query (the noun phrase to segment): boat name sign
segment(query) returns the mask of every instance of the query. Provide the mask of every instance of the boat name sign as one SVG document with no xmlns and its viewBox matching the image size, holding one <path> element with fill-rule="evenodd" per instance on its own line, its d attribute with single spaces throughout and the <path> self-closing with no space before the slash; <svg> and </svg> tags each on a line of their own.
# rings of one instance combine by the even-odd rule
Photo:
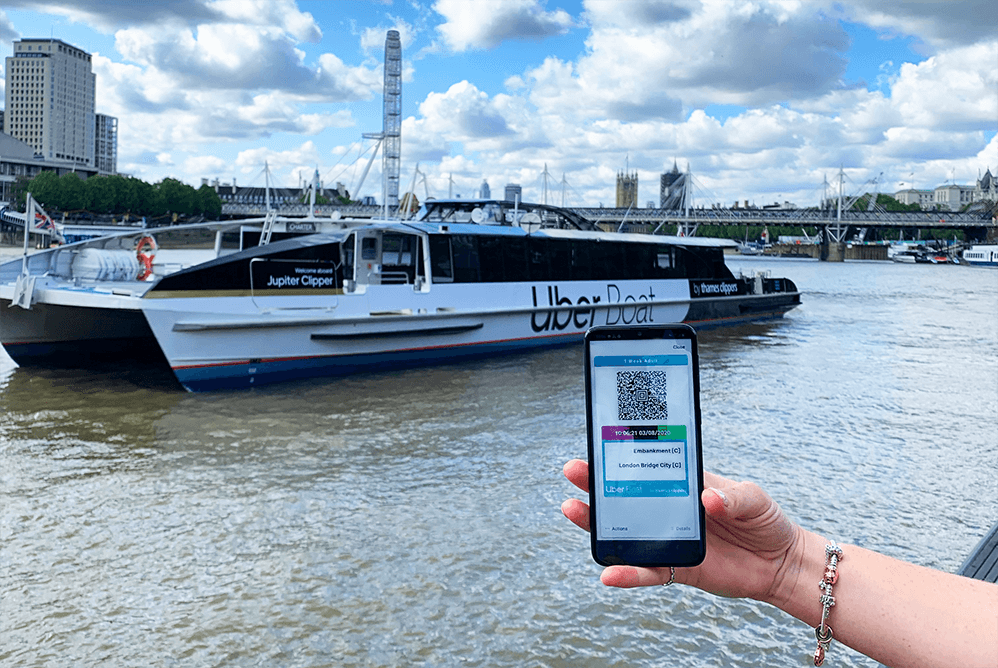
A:
<svg viewBox="0 0 998 668">
<path fill-rule="evenodd" d="M 303 266 L 299 265 L 289 266 L 287 262 L 272 261 L 252 262 L 252 274 L 253 284 L 256 289 L 280 290 L 285 289 L 334 289 L 338 288 L 334 267 L 328 266 Z"/>
<path fill-rule="evenodd" d="M 735 281 L 713 280 L 690 280 L 691 294 L 695 298 L 718 296 L 728 296 L 745 294 L 745 289 L 742 283 Z"/>
<path fill-rule="evenodd" d="M 531 317 L 531 327 L 534 332 L 542 332 L 554 330 L 564 330 L 573 325 L 575 329 L 587 329 L 597 324 L 614 325 L 627 325 L 653 322 L 653 308 L 650 303 L 657 297 L 649 285 L 647 293 L 621 295 L 621 288 L 614 284 L 607 284 L 606 302 L 598 295 L 580 296 L 573 302 L 572 298 L 561 294 L 558 285 L 548 285 L 546 289 L 546 305 L 553 307 L 576 307 L 580 305 L 597 304 L 609 305 L 620 304 L 606 309 L 605 322 L 596 323 L 597 309 L 584 309 L 546 310 L 533 313 Z M 533 307 L 542 306 L 543 293 L 539 301 L 537 286 L 532 286 Z"/>
</svg>

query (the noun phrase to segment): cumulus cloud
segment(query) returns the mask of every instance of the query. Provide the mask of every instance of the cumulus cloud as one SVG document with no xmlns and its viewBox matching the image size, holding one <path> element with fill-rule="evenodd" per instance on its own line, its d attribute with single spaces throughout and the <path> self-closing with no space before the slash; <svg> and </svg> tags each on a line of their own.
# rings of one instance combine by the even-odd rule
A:
<svg viewBox="0 0 998 668">
<path fill-rule="evenodd" d="M 546 11 L 538 0 L 491 0 L 487 3 L 469 2 L 462 0 L 437 0 L 432 7 L 445 18 L 445 22 L 438 26 L 438 30 L 451 49 L 458 52 L 474 49 L 491 49 L 508 40 L 540 40 L 565 33 L 575 25 L 573 18 L 563 10 Z"/>
<path fill-rule="evenodd" d="M 35 0 L 8 0 L 4 3 L 10 7 L 20 7 L 63 16 L 74 22 L 90 25 L 106 33 L 112 33 L 121 28 L 144 26 L 159 28 L 167 25 L 194 27 L 201 25 L 230 22 L 240 24 L 279 29 L 302 41 L 318 42 L 322 34 L 311 14 L 299 11 L 295 0 L 180 0 L 137 2 L 130 0 L 75 0 L 71 2 L 54 3 Z"/>
<path fill-rule="evenodd" d="M 378 88 L 380 77 L 376 69 L 363 66 L 347 67 L 334 54 L 321 54 L 318 66 L 309 66 L 291 36 L 281 30 L 242 24 L 225 23 L 199 26 L 196 31 L 186 27 L 156 29 L 144 27 L 122 29 L 115 34 L 117 49 L 125 59 L 146 68 L 154 69 L 174 78 L 173 88 L 212 90 L 272 89 L 331 102 L 344 102 L 370 98 Z"/>
<path fill-rule="evenodd" d="M 235 165 L 240 168 L 243 173 L 254 173 L 260 170 L 266 163 L 273 170 L 278 171 L 293 168 L 301 168 L 310 164 L 314 166 L 309 171 L 309 176 L 320 161 L 319 152 L 314 142 L 310 140 L 295 148 L 283 151 L 277 151 L 267 148 L 257 148 L 240 151 L 235 161 Z"/>
<path fill-rule="evenodd" d="M 579 81 L 579 87 L 588 92 L 587 101 L 592 113 L 630 120 L 659 117 L 676 119 L 683 111 L 711 104 L 762 105 L 819 96 L 838 86 L 846 65 L 845 54 L 850 42 L 842 27 L 816 13 L 775 2 L 733 3 L 716 0 L 660 6 L 660 20 L 647 17 L 650 10 L 637 11 L 637 20 L 614 3 L 592 0 L 585 5 L 592 32 L 586 42 L 590 52 L 578 60 L 573 74 Z M 543 70 L 527 73 L 543 85 Z M 556 87 L 564 84 L 563 76 L 550 82 Z M 593 103 L 602 99 L 611 103 Z"/>
<path fill-rule="evenodd" d="M 0 9 L 0 44 L 8 44 L 20 38 L 20 35 L 2 9 Z"/>
<path fill-rule="evenodd" d="M 188 157 L 183 163 L 185 172 L 192 174 L 200 174 L 205 177 L 218 176 L 227 173 L 230 163 L 216 156 L 206 156 L 200 155 Z"/>
<path fill-rule="evenodd" d="M 906 124 L 927 128 L 942 126 L 953 130 L 973 130 L 989 126 L 993 129 L 998 118 L 998 66 L 998 39 L 966 47 L 956 48 L 936 55 L 921 63 L 903 65 L 892 89 L 892 100 Z"/>
<path fill-rule="evenodd" d="M 998 4 L 991 0 L 964 0 L 957 4 L 947 0 L 903 0 L 886 3 L 879 0 L 852 0 L 846 3 L 826 2 L 826 10 L 832 15 L 863 23 L 888 34 L 913 35 L 938 48 L 972 44 L 982 40 L 993 39 L 998 21 Z"/>
</svg>

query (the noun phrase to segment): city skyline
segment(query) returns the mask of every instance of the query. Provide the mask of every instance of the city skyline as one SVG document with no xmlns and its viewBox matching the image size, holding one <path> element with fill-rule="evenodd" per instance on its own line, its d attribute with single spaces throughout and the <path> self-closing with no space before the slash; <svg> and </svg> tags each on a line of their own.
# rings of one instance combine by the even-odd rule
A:
<svg viewBox="0 0 998 668">
<path fill-rule="evenodd" d="M 400 30 L 403 57 L 401 191 L 408 191 L 417 161 L 427 183 L 416 186 L 417 195 L 447 196 L 453 174 L 453 193 L 474 197 L 484 180 L 499 192 L 508 183 L 521 183 L 524 199 L 540 200 L 545 166 L 556 182 L 567 177 L 569 206 L 613 205 L 618 171 L 625 169 L 639 173 L 637 202 L 658 201 L 659 174 L 689 164 L 700 188 L 698 204 L 793 201 L 805 206 L 820 199 L 825 176 L 831 182 L 843 167 L 852 191 L 880 173 L 879 192 L 972 183 L 985 169 L 998 170 L 998 44 L 993 29 L 998 13 L 994 2 L 920 3 L 885 9 L 872 1 L 732 4 L 717 2 L 463 2 L 262 2 L 252 5 L 224 0 L 134 4 L 88 1 L 43 3 L 14 0 L 0 10 L 0 52 L 9 56 L 14 39 L 53 37 L 93 54 L 97 109 L 118 118 L 118 170 L 152 182 L 171 175 L 196 186 L 204 179 L 263 186 L 263 161 L 270 163 L 274 184 L 293 187 L 317 168 L 328 187 L 342 181 L 355 197 L 381 195 L 379 158 L 360 193 L 353 191 L 367 158 L 353 166 L 362 134 L 381 131 L 384 42 L 387 29 Z M 560 203 L 561 187 L 549 181 L 549 202 Z"/>
</svg>

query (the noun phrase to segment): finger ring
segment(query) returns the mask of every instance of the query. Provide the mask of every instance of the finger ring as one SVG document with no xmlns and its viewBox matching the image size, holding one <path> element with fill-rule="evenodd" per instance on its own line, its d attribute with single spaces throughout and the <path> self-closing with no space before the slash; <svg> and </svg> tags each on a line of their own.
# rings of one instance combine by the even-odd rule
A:
<svg viewBox="0 0 998 668">
<path fill-rule="evenodd" d="M 674 584 L 676 571 L 675 567 L 670 567 L 671 574 L 669 580 L 665 583 L 662 584 L 662 586 L 668 586 Z"/>
</svg>

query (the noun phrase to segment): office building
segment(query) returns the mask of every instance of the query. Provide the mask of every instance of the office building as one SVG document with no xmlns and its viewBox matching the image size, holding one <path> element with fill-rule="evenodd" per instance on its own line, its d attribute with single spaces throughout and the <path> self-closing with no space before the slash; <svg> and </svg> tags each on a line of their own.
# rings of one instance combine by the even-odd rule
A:
<svg viewBox="0 0 998 668">
<path fill-rule="evenodd" d="M 522 201 L 522 188 L 519 184 L 510 183 L 505 185 L 504 201 Z"/>
<path fill-rule="evenodd" d="M 117 173 L 117 134 L 118 118 L 98 113 L 95 117 L 95 146 L 94 153 L 95 165 L 100 175 L 111 175 Z"/>
<path fill-rule="evenodd" d="M 13 55 L 5 58 L 5 99 L 4 132 L 30 145 L 36 155 L 47 160 L 68 161 L 83 167 L 92 167 L 95 163 L 96 132 L 95 107 L 95 76 L 92 71 L 91 55 L 58 39 L 22 39 L 13 43 Z"/>
</svg>

